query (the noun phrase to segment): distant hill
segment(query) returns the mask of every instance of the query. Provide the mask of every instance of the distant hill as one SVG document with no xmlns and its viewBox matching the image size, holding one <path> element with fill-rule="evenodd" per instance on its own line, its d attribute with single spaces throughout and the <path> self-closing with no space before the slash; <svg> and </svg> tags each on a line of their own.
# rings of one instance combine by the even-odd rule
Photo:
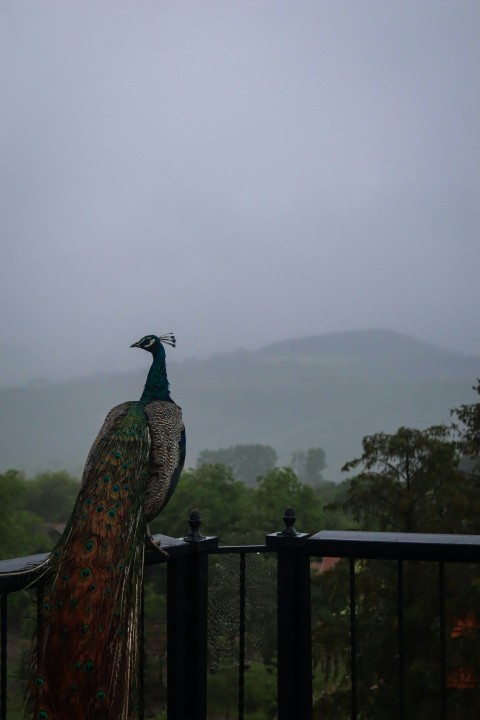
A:
<svg viewBox="0 0 480 720">
<path fill-rule="evenodd" d="M 324 363 L 329 360 L 363 364 L 375 372 L 380 369 L 388 374 L 397 373 L 410 379 L 439 377 L 460 378 L 480 372 L 480 358 L 463 355 L 449 350 L 439 348 L 401 333 L 380 329 L 332 333 L 319 336 L 303 337 L 275 343 L 262 348 L 258 352 L 261 356 L 272 359 L 276 357 L 296 357 Z"/>
<path fill-rule="evenodd" d="M 194 465 L 198 451 L 245 443 L 269 444 L 276 449 L 282 463 L 286 463 L 292 451 L 317 446 L 325 448 L 328 467 L 326 476 L 340 480 L 340 465 L 359 454 L 362 436 L 379 431 L 393 432 L 402 425 L 422 428 L 432 424 L 449 421 L 449 410 L 462 403 L 475 401 L 472 385 L 480 374 L 480 359 L 440 349 L 405 335 L 385 330 L 366 330 L 292 339 L 270 345 L 253 352 L 241 351 L 213 356 L 205 360 L 191 359 L 176 363 L 168 353 L 168 366 L 173 398 L 183 407 L 187 430 L 187 464 Z M 148 367 L 147 361 L 145 371 L 97 375 L 62 383 L 33 384 L 0 391 L 0 470 L 12 467 L 25 470 L 30 474 L 46 469 L 66 469 L 75 474 L 80 474 L 90 445 L 108 410 L 117 403 L 140 396 Z"/>
</svg>

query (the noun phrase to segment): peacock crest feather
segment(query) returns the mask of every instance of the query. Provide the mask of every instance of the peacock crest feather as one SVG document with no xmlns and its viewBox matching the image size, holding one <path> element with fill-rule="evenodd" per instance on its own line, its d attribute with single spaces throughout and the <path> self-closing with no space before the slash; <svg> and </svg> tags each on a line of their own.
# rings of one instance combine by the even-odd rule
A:
<svg viewBox="0 0 480 720">
<path fill-rule="evenodd" d="M 25 718 L 40 720 L 128 720 L 139 717 L 139 630 L 145 537 L 148 533 L 147 521 L 156 516 L 168 500 L 180 475 L 185 453 L 185 435 L 180 409 L 165 392 L 163 382 L 160 391 L 150 384 L 149 395 L 164 395 L 151 402 L 144 400 L 122 404 L 110 411 L 92 447 L 86 464 L 78 497 L 65 531 L 50 556 L 40 587 L 37 630 L 31 650 L 29 683 L 27 688 Z M 153 354 L 154 362 L 164 362 L 164 356 Z"/>
</svg>

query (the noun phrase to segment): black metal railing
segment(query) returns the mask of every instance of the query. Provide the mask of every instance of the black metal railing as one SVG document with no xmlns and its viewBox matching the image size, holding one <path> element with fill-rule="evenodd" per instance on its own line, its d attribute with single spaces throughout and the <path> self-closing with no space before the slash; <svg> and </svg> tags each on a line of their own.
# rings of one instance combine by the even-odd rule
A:
<svg viewBox="0 0 480 720">
<path fill-rule="evenodd" d="M 357 619 L 356 564 L 361 560 L 388 560 L 396 562 L 397 574 L 397 637 L 391 640 L 397 642 L 398 672 L 398 694 L 397 715 L 400 720 L 407 719 L 405 697 L 406 682 L 405 633 L 404 611 L 405 605 L 404 578 L 406 561 L 435 563 L 438 569 L 437 588 L 432 591 L 438 602 L 439 690 L 438 712 L 431 716 L 447 720 L 447 660 L 446 599 L 445 563 L 480 563 L 480 536 L 428 534 L 333 531 L 323 531 L 309 537 L 304 550 L 311 556 L 321 556 L 347 558 L 349 563 L 349 598 L 351 671 L 351 719 L 356 720 L 359 716 L 358 701 L 357 668 L 359 652 L 357 630 Z M 480 667 L 476 667 L 475 674 L 480 681 Z M 412 720 L 417 716 L 410 714 Z"/>
<path fill-rule="evenodd" d="M 245 720 L 245 672 L 247 667 L 245 649 L 247 627 L 246 610 L 248 556 L 254 554 L 271 554 L 276 560 L 277 672 L 277 720 L 312 720 L 314 703 L 312 689 L 311 564 L 313 559 L 328 557 L 346 559 L 348 564 L 348 582 L 350 714 L 351 720 L 360 720 L 358 677 L 357 669 L 359 655 L 357 574 L 360 563 L 366 560 L 389 560 L 396 563 L 396 636 L 398 689 L 395 715 L 399 720 L 414 719 L 416 715 L 408 715 L 405 698 L 406 659 L 405 654 L 406 627 L 405 618 L 405 563 L 424 561 L 436 564 L 438 568 L 436 593 L 439 611 L 438 636 L 439 658 L 439 705 L 436 717 L 448 719 L 447 684 L 447 634 L 445 600 L 445 568 L 447 563 L 480 563 L 480 536 L 440 535 L 338 531 L 322 531 L 315 534 L 299 533 L 294 529 L 295 513 L 291 507 L 284 515 L 285 526 L 282 531 L 268 535 L 263 545 L 219 546 L 217 537 L 204 537 L 200 532 L 201 517 L 196 510 L 190 516 L 190 533 L 183 539 L 155 536 L 169 555 L 167 567 L 167 703 L 169 720 L 207 720 L 208 648 L 208 558 L 217 555 L 238 555 L 238 704 L 236 718 Z M 34 584 L 39 565 L 45 560 L 46 554 L 0 562 L 0 720 L 7 720 L 7 595 Z M 151 565 L 166 561 L 160 553 L 147 549 L 146 564 Z"/>
</svg>

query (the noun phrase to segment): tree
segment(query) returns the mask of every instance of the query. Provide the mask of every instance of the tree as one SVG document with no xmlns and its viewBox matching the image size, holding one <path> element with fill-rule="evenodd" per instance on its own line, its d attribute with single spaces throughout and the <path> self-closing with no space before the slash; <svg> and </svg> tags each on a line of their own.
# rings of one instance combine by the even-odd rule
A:
<svg viewBox="0 0 480 720">
<path fill-rule="evenodd" d="M 253 491 L 240 480 L 236 480 L 231 469 L 219 464 L 203 465 L 196 469 L 184 471 L 173 496 L 166 508 L 162 512 L 151 524 L 151 532 L 159 532 L 176 537 L 183 537 L 188 531 L 187 519 L 192 509 L 199 509 L 202 519 L 201 532 L 218 536 L 223 543 L 234 543 L 251 542 L 249 535 L 251 524 L 251 495 Z"/>
<path fill-rule="evenodd" d="M 313 485 L 317 485 L 323 478 L 322 473 L 326 466 L 325 451 L 320 447 L 310 448 L 307 451 L 303 450 L 297 450 L 291 453 L 291 466 L 295 473 L 302 482 Z"/>
<path fill-rule="evenodd" d="M 296 512 L 298 531 L 315 532 L 320 530 L 323 525 L 323 516 L 322 503 L 312 487 L 300 481 L 290 467 L 273 469 L 258 479 L 258 484 L 253 496 L 254 502 L 252 509 L 253 516 L 256 517 L 255 527 L 261 527 L 264 533 L 276 532 L 282 528 L 282 519 L 285 509 L 289 506 L 293 506 Z"/>
<path fill-rule="evenodd" d="M 223 464 L 231 469 L 236 479 L 242 481 L 246 484 L 253 487 L 257 478 L 275 467 L 277 460 L 277 452 L 271 447 L 266 445 L 256 444 L 244 444 L 216 450 L 203 450 L 199 455 L 197 461 L 197 469 L 206 464 Z"/>
<path fill-rule="evenodd" d="M 477 532 L 480 525 L 471 512 L 471 503 L 475 502 L 478 508 L 480 498 L 477 488 L 458 467 L 459 461 L 457 446 L 447 426 L 439 425 L 423 430 L 401 427 L 393 434 L 378 433 L 364 438 L 362 442 L 363 452 L 361 457 L 346 463 L 341 470 L 345 471 L 360 468 L 361 472 L 351 479 L 349 490 L 343 508 L 358 524 L 361 529 L 406 532 Z"/>
<path fill-rule="evenodd" d="M 456 417 L 463 426 L 453 425 L 459 434 L 458 446 L 463 455 L 470 459 L 470 466 L 472 471 L 478 473 L 480 470 L 480 402 L 469 404 L 464 404 L 457 408 L 452 410 L 452 415 Z M 472 388 L 480 395 L 480 379 L 477 379 L 477 385 Z"/>
<path fill-rule="evenodd" d="M 333 529 L 337 530 L 348 529 L 351 525 L 351 521 L 343 509 L 343 504 L 346 499 L 350 485 L 350 480 L 345 480 L 339 483 L 329 480 L 321 480 L 315 487 L 315 492 L 323 506 L 324 517 L 322 529 Z"/>
</svg>

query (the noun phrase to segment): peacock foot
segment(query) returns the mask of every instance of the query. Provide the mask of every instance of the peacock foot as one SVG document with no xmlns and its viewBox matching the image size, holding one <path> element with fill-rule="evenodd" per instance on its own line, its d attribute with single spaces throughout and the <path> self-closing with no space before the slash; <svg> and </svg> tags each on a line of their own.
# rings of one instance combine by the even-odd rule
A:
<svg viewBox="0 0 480 720">
<path fill-rule="evenodd" d="M 152 548 L 166 558 L 169 558 L 169 554 L 161 546 L 161 541 L 155 541 L 152 535 L 147 534 L 145 537 L 145 544 L 147 548 Z"/>
</svg>

